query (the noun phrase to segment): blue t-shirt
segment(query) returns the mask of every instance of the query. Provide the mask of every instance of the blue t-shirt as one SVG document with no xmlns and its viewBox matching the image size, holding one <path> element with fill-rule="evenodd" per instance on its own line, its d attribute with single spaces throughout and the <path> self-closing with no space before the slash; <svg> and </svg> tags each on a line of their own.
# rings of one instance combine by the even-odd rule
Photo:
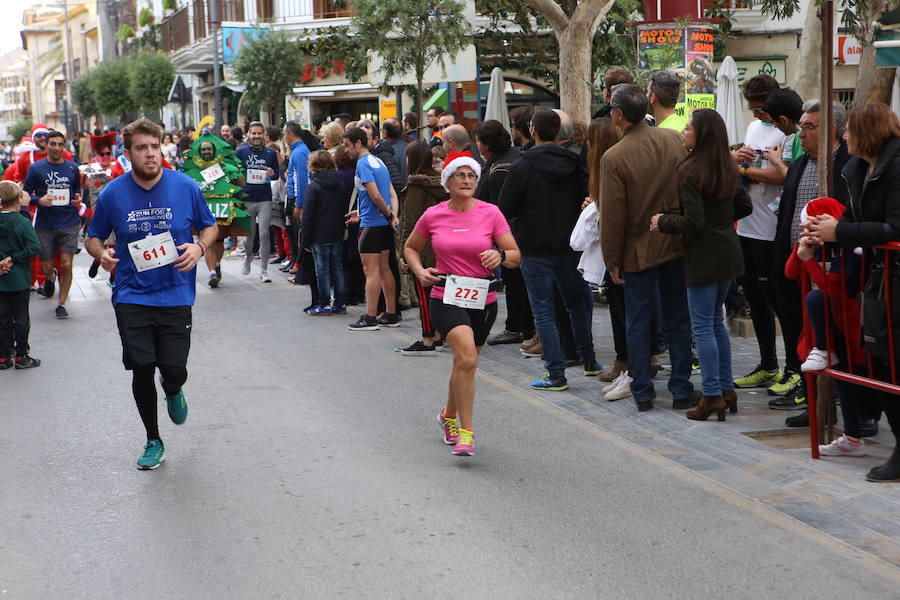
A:
<svg viewBox="0 0 900 600">
<path fill-rule="evenodd" d="M 77 166 L 74 162 L 65 160 L 60 164 L 52 164 L 46 158 L 32 164 L 26 176 L 23 188 L 31 197 L 31 204 L 38 206 L 36 216 L 35 227 L 53 229 L 63 228 L 78 224 L 80 220 L 77 208 L 72 204 L 48 207 L 39 205 L 38 199 L 46 195 L 50 189 L 64 193 L 67 189 L 70 202 L 81 190 L 80 174 Z"/>
<path fill-rule="evenodd" d="M 131 174 L 121 176 L 110 182 L 100 194 L 88 235 L 105 241 L 113 231 L 117 241 L 115 258 L 119 259 L 117 266 L 112 300 L 113 304 L 127 303 L 151 306 L 178 306 L 193 305 L 195 298 L 196 271 L 180 272 L 171 264 L 140 272 L 136 270 L 127 245 L 150 235 L 170 232 L 176 246 L 193 242 L 193 230 L 199 231 L 216 223 L 196 182 L 187 175 L 162 168 L 162 177 L 149 192 L 137 184 Z"/>
<path fill-rule="evenodd" d="M 272 148 L 263 147 L 259 150 L 254 150 L 248 144 L 237 148 L 236 155 L 241 161 L 247 172 L 247 180 L 249 181 L 249 170 L 266 170 L 271 167 L 274 172 L 274 177 L 266 179 L 265 183 L 255 184 L 248 183 L 242 188 L 246 195 L 244 200 L 250 202 L 272 201 L 271 178 L 276 180 L 281 176 L 276 153 Z"/>
<path fill-rule="evenodd" d="M 374 204 L 365 188 L 365 183 L 374 182 L 386 205 L 393 210 L 390 205 L 391 199 L 391 183 L 389 171 L 383 162 L 373 154 L 368 154 L 357 161 L 355 180 L 357 191 L 358 207 L 360 219 L 360 227 L 372 227 L 389 225 L 390 223 Z"/>
</svg>

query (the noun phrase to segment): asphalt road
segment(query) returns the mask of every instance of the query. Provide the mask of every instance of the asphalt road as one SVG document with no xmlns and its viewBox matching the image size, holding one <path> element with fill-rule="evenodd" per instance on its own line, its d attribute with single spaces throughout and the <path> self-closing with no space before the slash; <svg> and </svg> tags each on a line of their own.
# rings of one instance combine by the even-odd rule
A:
<svg viewBox="0 0 900 600">
<path fill-rule="evenodd" d="M 355 316 L 310 318 L 299 312 L 309 292 L 277 284 L 269 288 L 230 276 L 221 290 L 200 295 L 195 311 L 187 396 L 191 410 L 185 426 L 173 426 L 159 407 L 167 460 L 157 471 L 141 472 L 133 466 L 144 442 L 108 299 L 98 298 L 71 303 L 71 320 L 55 321 L 50 300 L 32 299 L 34 354 L 45 361 L 37 370 L 0 372 L 0 598 L 217 598 L 401 598 L 405 599 L 656 598 L 897 598 L 900 570 L 555 408 L 536 395 L 481 372 L 477 380 L 475 457 L 457 458 L 442 444 L 435 418 L 445 394 L 451 355 L 409 359 L 391 351 L 415 334 L 414 322 L 394 331 L 352 332 L 345 327 Z"/>
</svg>

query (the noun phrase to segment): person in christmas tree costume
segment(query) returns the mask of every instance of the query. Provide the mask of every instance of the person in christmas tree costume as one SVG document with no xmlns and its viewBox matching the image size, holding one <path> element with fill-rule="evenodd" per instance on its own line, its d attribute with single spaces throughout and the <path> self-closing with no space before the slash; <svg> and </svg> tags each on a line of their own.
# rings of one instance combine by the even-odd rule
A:
<svg viewBox="0 0 900 600">
<path fill-rule="evenodd" d="M 218 237 L 206 252 L 206 263 L 210 271 L 209 280 L 210 287 L 217 288 L 221 280 L 220 262 L 224 254 L 224 239 L 229 236 L 245 236 L 249 234 L 250 219 L 241 200 L 243 195 L 244 175 L 243 168 L 232 147 L 226 142 L 211 134 L 205 134 L 199 136 L 192 146 L 180 168 L 186 174 L 198 182 L 205 200 L 217 221 L 218 227 Z"/>
</svg>

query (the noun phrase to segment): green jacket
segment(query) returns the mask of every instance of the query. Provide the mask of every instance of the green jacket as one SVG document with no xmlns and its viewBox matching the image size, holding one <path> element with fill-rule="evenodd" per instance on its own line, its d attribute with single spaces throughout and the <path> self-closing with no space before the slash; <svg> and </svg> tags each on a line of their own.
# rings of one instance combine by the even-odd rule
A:
<svg viewBox="0 0 900 600">
<path fill-rule="evenodd" d="M 29 219 L 18 212 L 1 212 L 0 217 L 0 260 L 11 256 L 13 260 L 13 268 L 5 275 L 0 275 L 0 292 L 13 292 L 25 290 L 31 288 L 31 259 L 39 253 L 40 247 L 39 241 L 35 231 Z"/>
<path fill-rule="evenodd" d="M 704 197 L 693 182 L 682 182 L 679 188 L 682 210 L 682 215 L 665 214 L 659 218 L 658 227 L 660 232 L 670 234 L 682 234 L 685 256 L 685 282 L 687 286 L 711 284 L 736 278 L 745 273 L 740 243 L 734 228 L 734 222 L 748 215 L 752 210 L 752 204 L 744 188 L 738 185 L 732 197 L 723 201 Z"/>
</svg>

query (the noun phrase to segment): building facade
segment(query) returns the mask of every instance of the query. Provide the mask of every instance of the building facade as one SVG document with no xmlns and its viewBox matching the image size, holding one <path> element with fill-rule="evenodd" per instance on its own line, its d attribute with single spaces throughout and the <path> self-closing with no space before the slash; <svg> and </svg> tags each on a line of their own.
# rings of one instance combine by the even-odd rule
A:
<svg viewBox="0 0 900 600">
<path fill-rule="evenodd" d="M 10 129 L 15 122 L 23 118 L 31 118 L 31 105 L 30 82 L 26 52 L 22 49 L 15 49 L 0 56 L 0 141 L 10 141 L 17 144 L 19 140 L 11 138 Z"/>
</svg>

